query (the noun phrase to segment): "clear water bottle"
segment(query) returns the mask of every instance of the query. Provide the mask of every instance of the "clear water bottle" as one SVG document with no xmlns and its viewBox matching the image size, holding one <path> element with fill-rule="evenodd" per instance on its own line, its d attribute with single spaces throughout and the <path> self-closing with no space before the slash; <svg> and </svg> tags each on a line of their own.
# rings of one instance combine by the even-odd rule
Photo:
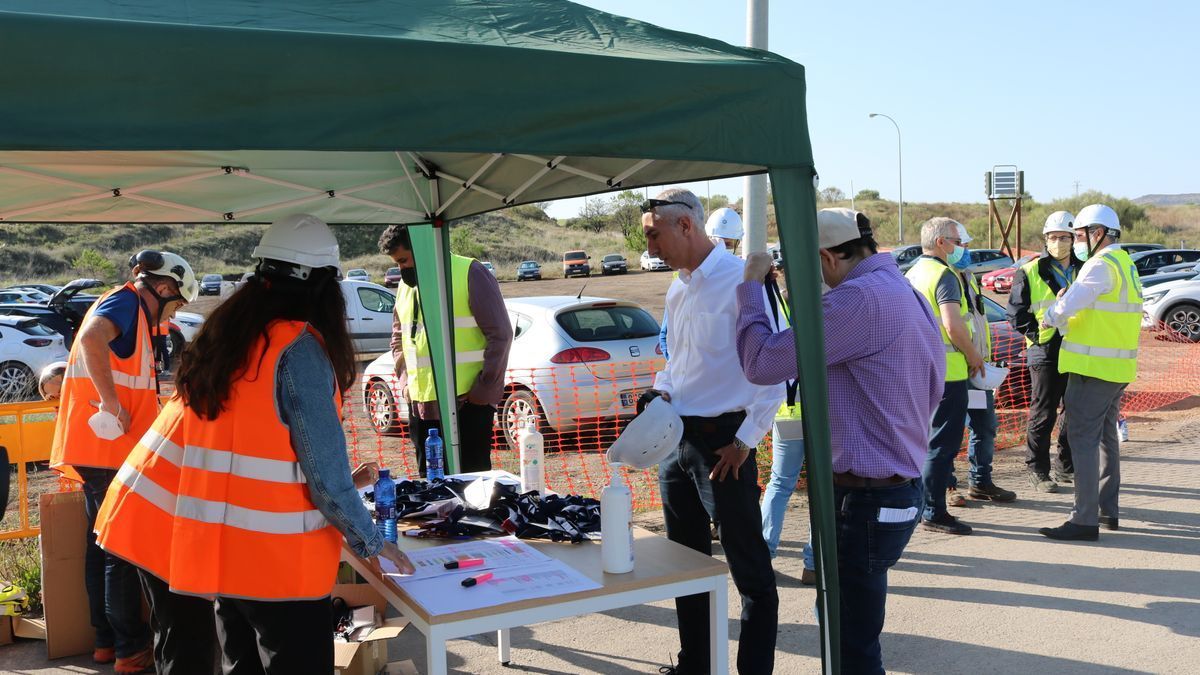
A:
<svg viewBox="0 0 1200 675">
<path fill-rule="evenodd" d="M 390 470 L 382 467 L 379 471 L 379 477 L 374 486 L 376 525 L 379 532 L 390 542 L 397 543 L 396 502 L 396 484 L 390 477 Z"/>
<path fill-rule="evenodd" d="M 438 429 L 434 428 L 429 430 L 428 436 L 425 442 L 426 468 L 426 479 L 429 481 L 439 480 L 445 478 L 444 467 L 444 445 Z"/>
</svg>

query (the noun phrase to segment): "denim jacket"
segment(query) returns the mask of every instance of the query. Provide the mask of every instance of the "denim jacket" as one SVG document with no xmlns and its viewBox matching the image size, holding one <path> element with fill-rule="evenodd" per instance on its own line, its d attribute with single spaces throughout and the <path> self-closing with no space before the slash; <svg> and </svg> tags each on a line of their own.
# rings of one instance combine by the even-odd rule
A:
<svg viewBox="0 0 1200 675">
<path fill-rule="evenodd" d="M 276 372 L 276 404 L 282 420 L 288 427 L 300 468 L 306 478 L 311 500 L 334 528 L 340 531 L 355 554 L 364 558 L 376 555 L 384 547 L 384 540 L 377 530 L 370 514 L 363 504 L 353 483 L 346 448 L 344 432 L 334 402 L 335 379 L 330 361 L 317 339 L 307 332 L 282 352 Z"/>
</svg>

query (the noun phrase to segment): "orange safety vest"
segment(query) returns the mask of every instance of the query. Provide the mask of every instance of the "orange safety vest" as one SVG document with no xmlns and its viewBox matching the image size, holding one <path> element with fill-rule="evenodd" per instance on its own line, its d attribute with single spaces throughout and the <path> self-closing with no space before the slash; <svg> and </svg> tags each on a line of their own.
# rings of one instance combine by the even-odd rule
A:
<svg viewBox="0 0 1200 675">
<path fill-rule="evenodd" d="M 76 339 L 71 349 L 61 391 L 60 404 L 50 458 L 51 466 L 71 480 L 81 480 L 73 467 L 89 467 L 113 469 L 120 467 L 136 442 L 151 425 L 159 411 L 156 375 L 150 329 L 139 298 L 138 318 L 135 348 L 129 358 L 119 358 L 110 350 L 109 363 L 120 405 L 129 413 L 131 422 L 125 434 L 110 442 L 97 437 L 88 424 L 89 418 L 98 411 L 100 396 L 88 373 L 82 352 L 82 340 Z M 97 306 L 113 294 L 127 289 L 136 294 L 137 290 L 131 282 L 107 292 L 86 312 L 83 325 L 91 318 Z"/>
<path fill-rule="evenodd" d="M 282 352 L 310 329 L 304 322 L 279 321 L 270 325 L 267 342 L 259 341 L 252 352 L 257 369 L 233 383 L 226 409 L 214 420 L 203 419 L 184 404 L 181 395 L 171 398 L 148 432 L 138 442 L 111 485 L 96 519 L 97 542 L 104 550 L 162 578 L 174 592 L 208 597 L 221 596 L 272 601 L 318 599 L 331 594 L 338 564 L 342 537 L 313 504 L 287 428 L 276 411 L 275 372 Z M 340 393 L 334 401 L 340 411 Z"/>
</svg>

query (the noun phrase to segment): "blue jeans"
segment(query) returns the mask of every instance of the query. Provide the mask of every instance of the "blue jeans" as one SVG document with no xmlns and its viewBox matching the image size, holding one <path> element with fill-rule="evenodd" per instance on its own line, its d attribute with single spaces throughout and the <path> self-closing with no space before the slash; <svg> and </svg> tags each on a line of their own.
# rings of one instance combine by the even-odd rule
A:
<svg viewBox="0 0 1200 675">
<path fill-rule="evenodd" d="M 113 647 L 118 658 L 130 657 L 147 648 L 150 643 L 150 629 L 142 619 L 142 591 L 137 568 L 120 558 L 108 554 L 96 545 L 95 521 L 98 510 L 116 473 L 115 470 L 75 467 L 84 480 L 83 487 L 85 512 L 87 519 L 87 540 L 84 571 L 91 623 L 96 631 L 96 647 Z"/>
<path fill-rule="evenodd" d="M 998 425 L 994 405 L 994 391 L 986 390 L 987 407 L 980 409 L 968 408 L 966 419 L 968 431 L 968 440 L 969 484 L 973 486 L 990 484 L 995 447 L 995 439 Z M 948 487 L 957 488 L 957 479 L 955 473 L 951 471 Z M 968 391 L 974 389 L 968 385 Z"/>
<path fill-rule="evenodd" d="M 882 488 L 834 488 L 837 530 L 838 564 L 840 587 L 840 638 L 841 672 L 859 675 L 884 674 L 879 637 L 884 625 L 888 570 L 899 560 L 917 524 L 917 514 L 922 503 L 922 488 L 919 478 L 904 483 Z M 913 510 L 913 518 L 900 522 L 881 522 L 881 509 Z"/>
<path fill-rule="evenodd" d="M 946 513 L 946 491 L 953 473 L 953 462 L 961 446 L 967 412 L 967 381 L 945 382 L 943 396 L 933 416 L 929 450 L 922 472 L 924 488 L 924 510 L 923 517 L 927 520 Z"/>
<path fill-rule="evenodd" d="M 770 478 L 766 486 L 761 507 L 763 539 L 765 539 L 772 559 L 776 557 L 788 501 L 793 493 L 803 466 L 805 446 L 802 439 L 789 440 L 777 439 L 773 445 L 773 458 Z M 806 567 L 812 569 L 811 547 L 806 546 Z"/>
</svg>

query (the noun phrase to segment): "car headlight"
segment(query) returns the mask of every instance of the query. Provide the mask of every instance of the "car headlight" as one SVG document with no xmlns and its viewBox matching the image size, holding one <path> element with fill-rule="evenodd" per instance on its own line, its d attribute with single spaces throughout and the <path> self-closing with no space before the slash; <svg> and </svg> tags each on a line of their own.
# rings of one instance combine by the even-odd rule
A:
<svg viewBox="0 0 1200 675">
<path fill-rule="evenodd" d="M 1144 304 L 1155 304 L 1158 302 L 1166 295 L 1167 291 L 1160 291 L 1147 294 L 1143 297 Z"/>
</svg>

